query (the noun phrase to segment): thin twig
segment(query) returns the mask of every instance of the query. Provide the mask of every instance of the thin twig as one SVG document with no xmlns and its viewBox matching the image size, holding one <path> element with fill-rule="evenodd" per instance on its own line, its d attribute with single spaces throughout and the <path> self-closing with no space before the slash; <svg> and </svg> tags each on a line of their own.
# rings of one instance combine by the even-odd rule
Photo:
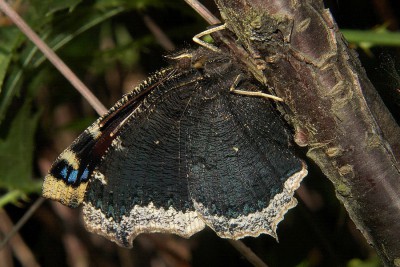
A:
<svg viewBox="0 0 400 267">
<path fill-rule="evenodd" d="M 0 0 L 0 10 L 5 13 L 22 32 L 38 47 L 47 58 L 61 73 L 81 94 L 90 104 L 96 111 L 100 115 L 104 114 L 107 110 L 104 106 L 72 71 L 54 52 L 54 51 L 45 44 L 40 38 L 25 22 L 4 0 Z"/>
<path fill-rule="evenodd" d="M 261 260 L 254 252 L 241 241 L 239 240 L 234 240 L 228 239 L 228 242 L 246 258 L 253 266 L 260 267 L 268 267 L 268 265 Z"/>
<path fill-rule="evenodd" d="M 41 205 L 44 201 L 46 199 L 42 198 L 38 198 L 34 203 L 13 228 L 13 229 L 9 231 L 3 240 L 1 241 L 0 246 L 0 251 L 8 242 L 20 229 L 27 221 L 32 215 Z"/>
<path fill-rule="evenodd" d="M 175 50 L 175 46 L 171 40 L 168 37 L 162 30 L 154 21 L 150 16 L 144 14 L 143 19 L 145 24 L 155 37 L 157 41 L 164 49 L 168 51 L 172 51 Z"/>
<path fill-rule="evenodd" d="M 8 247 L 4 247 L 4 248 L 0 250 L 0 266 L 13 266 L 13 257 L 11 249 Z M 2 237 L 1 233 L 0 232 L 0 237 Z"/>
<path fill-rule="evenodd" d="M 14 254 L 19 261 L 20 261 L 22 266 L 27 267 L 38 267 L 39 265 L 36 260 L 33 253 L 23 240 L 19 234 L 16 234 L 10 241 L 10 245 Z M 0 209 L 0 221 L 2 222 L 0 225 L 0 231 L 3 232 L 10 232 L 12 227 L 13 227 L 12 222 L 4 210 Z"/>
<path fill-rule="evenodd" d="M 198 1 L 196 0 L 185 0 L 185 2 L 193 8 L 199 15 L 203 17 L 203 19 L 207 21 L 210 25 L 220 24 L 221 22 L 218 18 L 214 16 L 211 12 Z"/>
</svg>

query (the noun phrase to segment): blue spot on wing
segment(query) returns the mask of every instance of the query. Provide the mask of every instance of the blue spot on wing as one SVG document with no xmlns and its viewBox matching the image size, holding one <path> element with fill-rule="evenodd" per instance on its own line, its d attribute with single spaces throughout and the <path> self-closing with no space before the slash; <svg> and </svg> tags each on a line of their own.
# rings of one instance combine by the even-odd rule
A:
<svg viewBox="0 0 400 267">
<path fill-rule="evenodd" d="M 68 177 L 68 181 L 69 183 L 73 183 L 76 182 L 78 173 L 78 170 L 72 170 L 69 175 Z"/>
<path fill-rule="evenodd" d="M 64 166 L 64 167 L 60 173 L 64 180 L 65 179 L 67 178 L 68 170 L 67 171 L 67 166 Z"/>
<path fill-rule="evenodd" d="M 80 180 L 82 181 L 86 181 L 87 180 L 89 175 L 89 171 L 87 167 L 86 167 L 82 175 L 81 176 Z"/>
</svg>

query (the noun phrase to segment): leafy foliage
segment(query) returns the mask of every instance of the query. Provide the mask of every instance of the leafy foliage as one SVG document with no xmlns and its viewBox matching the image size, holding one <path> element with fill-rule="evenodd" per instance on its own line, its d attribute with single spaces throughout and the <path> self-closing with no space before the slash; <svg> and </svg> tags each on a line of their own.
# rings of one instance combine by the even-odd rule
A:
<svg viewBox="0 0 400 267">
<path fill-rule="evenodd" d="M 21 108 L 14 113 L 14 117 L 8 131 L 8 133 L 4 140 L 0 140 L 0 171 L 1 175 L 0 180 L 0 187 L 7 188 L 13 192 L 12 195 L 19 196 L 14 192 L 21 192 L 21 196 L 25 193 L 36 191 L 41 187 L 41 181 L 33 181 L 31 178 L 32 174 L 33 160 L 32 156 L 34 149 L 34 134 L 36 129 L 39 116 L 39 113 L 31 115 L 31 105 L 30 101 L 26 101 Z M 11 198 L 10 201 L 15 201 L 16 199 Z M 2 199 L 0 197 L 0 203 L 2 203 Z"/>
</svg>

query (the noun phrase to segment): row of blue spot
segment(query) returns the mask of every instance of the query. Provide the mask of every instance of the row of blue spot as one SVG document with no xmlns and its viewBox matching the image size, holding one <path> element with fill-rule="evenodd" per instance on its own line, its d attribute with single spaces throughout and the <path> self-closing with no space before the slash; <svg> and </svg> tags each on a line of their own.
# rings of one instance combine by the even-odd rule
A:
<svg viewBox="0 0 400 267">
<path fill-rule="evenodd" d="M 67 180 L 68 183 L 74 183 L 77 181 L 78 177 L 78 170 L 73 169 L 68 173 L 69 166 L 64 166 L 64 167 L 60 173 L 64 180 Z M 82 174 L 79 178 L 80 181 L 83 182 L 87 181 L 89 175 L 89 171 L 87 167 L 86 167 Z"/>
</svg>

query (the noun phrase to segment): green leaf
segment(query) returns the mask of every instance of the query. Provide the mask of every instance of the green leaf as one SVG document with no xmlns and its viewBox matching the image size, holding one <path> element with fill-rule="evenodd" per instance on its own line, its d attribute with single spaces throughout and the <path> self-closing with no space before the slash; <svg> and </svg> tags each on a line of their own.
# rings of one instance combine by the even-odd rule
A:
<svg viewBox="0 0 400 267">
<path fill-rule="evenodd" d="M 27 100 L 16 114 L 11 123 L 7 134 L 4 139 L 0 139 L 0 188 L 4 188 L 8 190 L 20 190 L 27 193 L 37 190 L 39 182 L 37 182 L 31 179 L 32 175 L 34 144 L 34 135 L 38 123 L 39 113 L 31 114 L 31 102 Z"/>
<path fill-rule="evenodd" d="M 381 266 L 381 263 L 378 257 L 376 256 L 369 259 L 364 260 L 358 259 L 353 259 L 348 262 L 347 267 L 377 267 Z"/>
<path fill-rule="evenodd" d="M 12 190 L 0 197 L 0 208 L 10 203 L 14 203 L 15 204 L 19 203 L 21 199 L 23 200 L 27 200 L 29 199 L 26 193 L 20 190 L 16 189 L 17 190 Z M 41 183 L 37 183 L 36 186 L 32 187 L 35 190 L 32 190 L 36 192 L 40 191 L 41 187 Z"/>
<path fill-rule="evenodd" d="M 368 31 L 363 30 L 359 30 L 341 29 L 341 31 L 345 37 L 349 42 L 358 44 L 360 46 L 369 48 L 375 46 L 392 46 L 396 47 L 400 46 L 400 32 L 392 32 L 379 30 L 379 31 L 368 30 Z"/>
<path fill-rule="evenodd" d="M 69 9 L 67 10 L 71 11 L 83 0 L 30 0 L 31 7 L 35 9 L 36 13 L 39 17 L 42 16 L 48 16 L 58 11 L 64 10 L 65 9 Z"/>
<path fill-rule="evenodd" d="M 9 66 L 13 55 L 13 52 L 18 45 L 22 35 L 17 28 L 13 27 L 1 27 L 0 30 L 0 37 L 1 35 L 0 42 L 0 91 L 1 93 L 2 86 Z"/>
<path fill-rule="evenodd" d="M 74 12 L 74 14 L 67 16 L 65 20 L 59 21 L 58 25 L 53 25 L 47 30 L 42 32 L 41 36 L 49 45 L 55 51 L 59 49 L 71 41 L 79 35 L 113 16 L 117 15 L 125 9 L 118 7 L 104 11 L 94 10 L 81 10 L 81 12 Z M 8 71 L 7 81 L 4 85 L 2 94 L 0 96 L 0 124 L 3 119 L 12 100 L 15 96 L 19 94 L 21 86 L 26 75 L 24 75 L 27 69 L 38 68 L 45 60 L 44 55 L 30 42 L 20 53 L 13 56 L 19 59 L 19 64 L 12 64 L 12 67 Z M 18 31 L 15 36 L 21 36 Z"/>
<path fill-rule="evenodd" d="M 307 267 L 311 266 L 311 265 L 307 259 L 303 260 L 303 261 L 296 265 L 296 267 Z"/>
<path fill-rule="evenodd" d="M 49 33 L 45 33 L 42 35 L 46 36 L 45 41 L 54 51 L 56 51 L 68 44 L 78 36 L 83 33 L 91 29 L 105 21 L 127 10 L 121 7 L 117 7 L 104 11 L 98 10 L 91 8 L 81 8 L 80 10 L 68 15 L 51 28 L 46 31 Z M 33 66 L 37 67 L 46 60 L 43 54 L 39 53 L 37 57 L 33 59 Z"/>
<path fill-rule="evenodd" d="M 104 9 L 112 7 L 123 6 L 128 7 L 139 10 L 139 9 L 143 9 L 149 7 L 162 7 L 168 5 L 179 3 L 179 1 L 175 1 L 155 0 L 134 0 L 136 1 L 128 0 L 97 0 L 96 3 L 96 7 Z"/>
</svg>

